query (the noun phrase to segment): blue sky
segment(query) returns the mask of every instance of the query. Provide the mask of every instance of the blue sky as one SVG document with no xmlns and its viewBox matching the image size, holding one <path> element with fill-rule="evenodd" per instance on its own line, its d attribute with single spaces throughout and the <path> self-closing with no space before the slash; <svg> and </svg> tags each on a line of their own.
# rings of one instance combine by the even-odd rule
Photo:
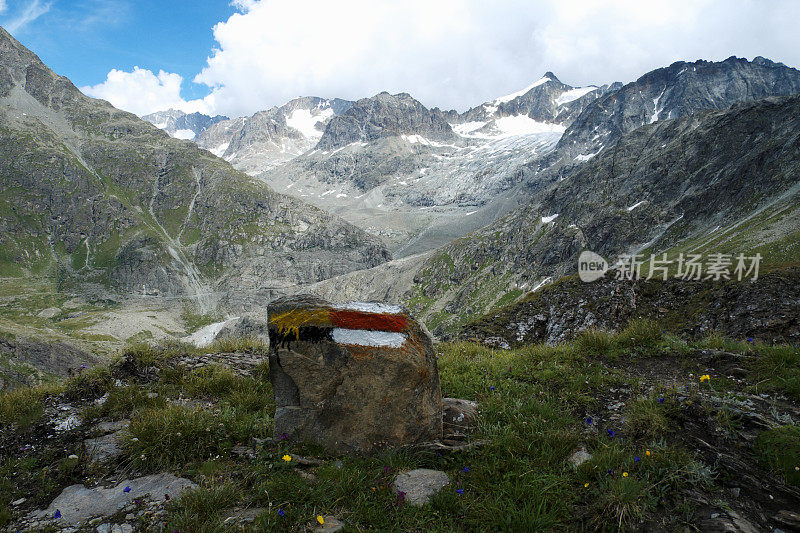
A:
<svg viewBox="0 0 800 533">
<path fill-rule="evenodd" d="M 648 71 L 682 60 L 723 60 L 732 55 L 751 59 L 758 55 L 796 67 L 800 66 L 800 2 L 792 0 L 415 0 L 0 0 L 0 24 L 58 73 L 67 76 L 86 93 L 139 115 L 169 108 L 232 116 L 248 115 L 303 95 L 357 99 L 383 92 L 408 92 L 427 106 L 463 110 L 527 86 L 551 70 L 564 82 L 574 86 L 632 81 Z"/>
<path fill-rule="evenodd" d="M 36 53 L 53 70 L 68 77 L 78 86 L 93 85 L 104 80 L 111 69 L 132 70 L 135 65 L 156 72 L 161 69 L 180 74 L 185 80 L 183 87 L 185 95 L 189 99 L 208 94 L 210 87 L 190 82 L 203 66 L 214 45 L 212 29 L 216 23 L 225 20 L 237 10 L 226 1 L 215 0 L 40 0 L 6 0 L 7 9 L 0 15 L 0 25 L 7 28 L 27 12 L 33 14 L 43 12 L 38 17 L 10 32 L 21 42 Z"/>
</svg>

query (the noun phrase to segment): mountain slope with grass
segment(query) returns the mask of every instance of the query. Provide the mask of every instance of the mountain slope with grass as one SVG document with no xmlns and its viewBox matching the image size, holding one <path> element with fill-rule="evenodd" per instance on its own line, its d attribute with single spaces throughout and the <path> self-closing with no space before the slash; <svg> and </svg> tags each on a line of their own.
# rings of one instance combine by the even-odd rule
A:
<svg viewBox="0 0 800 533">
<path fill-rule="evenodd" d="M 414 283 L 390 289 L 393 298 L 409 304 L 438 334 L 453 329 L 490 309 L 514 301 L 524 294 L 577 269 L 577 256 L 586 249 L 599 253 L 613 264 L 619 254 L 640 254 L 646 276 L 651 254 L 676 261 L 680 253 L 762 255 L 762 267 L 798 264 L 798 238 L 800 127 L 800 97 L 792 96 L 735 105 L 727 111 L 700 113 L 679 119 L 658 122 L 630 132 L 568 176 L 534 195 L 529 203 L 489 225 L 430 253 L 424 260 L 412 262 L 403 277 Z M 314 286 L 318 293 L 329 298 L 336 287 L 353 287 L 364 299 L 386 293 L 384 285 L 359 286 L 359 280 L 373 274 L 360 272 Z M 391 269 L 389 264 L 376 268 L 375 272 Z"/>
<path fill-rule="evenodd" d="M 219 344 L 199 353 L 180 346 L 130 349 L 108 367 L 96 367 L 64 382 L 0 394 L 0 527 L 61 530 L 67 527 L 57 506 L 42 514 L 65 487 L 75 484 L 124 490 L 119 480 L 154 474 L 176 474 L 197 485 L 180 496 L 154 503 L 145 498 L 129 499 L 118 512 L 94 519 L 91 527 L 135 527 L 143 530 L 222 531 L 292 530 L 318 526 L 317 517 L 342 521 L 350 529 L 391 531 L 582 530 L 670 531 L 688 529 L 731 531 L 791 529 L 799 524 L 800 483 L 797 429 L 800 422 L 800 351 L 794 346 L 731 341 L 715 335 L 690 342 L 662 333 L 660 324 L 637 319 L 615 335 L 590 330 L 559 346 L 531 344 L 507 351 L 472 343 L 440 344 L 437 349 L 443 395 L 477 401 L 479 420 L 467 440 L 474 445 L 462 451 L 431 451 L 425 448 L 408 448 L 371 456 L 332 457 L 292 439 L 271 439 L 274 402 L 262 346 L 249 341 Z M 412 507 L 391 487 L 395 475 L 415 467 L 446 471 L 451 481 L 422 508 Z M 100 460 L 88 443 L 110 442 Z"/>
<path fill-rule="evenodd" d="M 53 73 L 37 57 L 0 28 L 0 264 L 1 276 L 51 275 L 56 279 L 59 291 L 79 287 L 99 297 L 141 295 L 173 298 L 188 297 L 206 311 L 223 302 L 234 308 L 273 294 L 289 285 L 312 281 L 385 262 L 391 256 L 378 240 L 338 218 L 292 198 L 280 195 L 191 143 L 177 140 L 138 118 L 80 93 L 70 81 Z"/>
</svg>

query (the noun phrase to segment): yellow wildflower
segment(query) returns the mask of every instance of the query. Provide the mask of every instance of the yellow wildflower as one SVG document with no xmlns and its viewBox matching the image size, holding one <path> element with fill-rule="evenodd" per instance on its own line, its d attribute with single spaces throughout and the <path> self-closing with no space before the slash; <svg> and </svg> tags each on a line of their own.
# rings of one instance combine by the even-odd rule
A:
<svg viewBox="0 0 800 533">
<path fill-rule="evenodd" d="M 324 525 L 324 518 L 320 515 L 319 514 L 316 518 L 317 522 L 321 525 Z"/>
<path fill-rule="evenodd" d="M 710 375 L 706 374 L 700 377 L 700 381 L 702 382 L 706 381 L 710 381 Z"/>
<path fill-rule="evenodd" d="M 627 472 L 623 472 L 622 476 L 624 477 L 628 477 L 628 473 Z"/>
<path fill-rule="evenodd" d="M 588 482 L 586 483 L 585 483 L 584 487 L 587 488 L 589 487 L 590 483 Z"/>
<path fill-rule="evenodd" d="M 292 458 L 291 456 L 287 454 L 288 455 L 284 455 L 282 458 L 284 461 L 289 462 L 293 459 Z"/>
<path fill-rule="evenodd" d="M 651 456 L 651 453 L 648 449 L 646 452 L 646 456 Z"/>
</svg>

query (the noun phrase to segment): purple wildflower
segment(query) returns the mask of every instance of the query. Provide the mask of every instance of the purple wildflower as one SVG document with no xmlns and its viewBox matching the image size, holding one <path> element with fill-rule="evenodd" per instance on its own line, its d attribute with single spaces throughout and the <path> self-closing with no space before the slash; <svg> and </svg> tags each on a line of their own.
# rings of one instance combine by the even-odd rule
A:
<svg viewBox="0 0 800 533">
<path fill-rule="evenodd" d="M 464 490 L 460 488 L 455 491 L 459 494 L 463 494 Z"/>
<path fill-rule="evenodd" d="M 639 456 L 635 456 L 634 458 L 634 462 L 640 462 L 640 460 L 641 460 Z"/>
<path fill-rule="evenodd" d="M 278 515 L 281 517 L 283 517 L 285 514 L 284 510 L 280 509 L 278 511 Z"/>
<path fill-rule="evenodd" d="M 131 487 L 130 486 L 126 486 L 123 490 L 123 492 L 128 493 L 131 491 Z"/>
<path fill-rule="evenodd" d="M 60 510 L 57 509 L 53 515 L 54 519 L 58 519 L 62 517 Z"/>
<path fill-rule="evenodd" d="M 591 425 L 593 422 L 593 418 L 591 417 L 587 417 L 585 420 L 585 421 L 587 425 Z"/>
<path fill-rule="evenodd" d="M 608 429 L 607 432 L 609 437 L 614 437 L 615 435 L 615 431 L 611 429 Z"/>
</svg>

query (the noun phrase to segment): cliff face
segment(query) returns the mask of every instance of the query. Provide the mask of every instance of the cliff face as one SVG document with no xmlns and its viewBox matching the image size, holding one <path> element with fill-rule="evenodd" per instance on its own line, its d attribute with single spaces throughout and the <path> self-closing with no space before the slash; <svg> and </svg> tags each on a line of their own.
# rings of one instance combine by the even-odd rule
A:
<svg viewBox="0 0 800 533">
<path fill-rule="evenodd" d="M 631 319 L 646 318 L 656 321 L 662 328 L 686 337 L 700 338 L 715 332 L 723 336 L 735 339 L 753 339 L 769 343 L 798 343 L 800 339 L 800 269 L 795 268 L 784 271 L 767 273 L 756 280 L 734 281 L 630 280 L 615 280 L 610 276 L 593 283 L 583 283 L 574 275 L 527 297 L 517 303 L 489 313 L 464 327 L 458 334 L 463 338 L 500 337 L 511 346 L 544 342 L 551 344 L 570 340 L 583 330 L 595 328 L 611 331 L 622 330 Z"/>
<path fill-rule="evenodd" d="M 334 216 L 255 183 L 226 163 L 191 143 L 178 140 L 133 115 L 115 109 L 106 102 L 86 97 L 68 80 L 53 73 L 37 57 L 0 28 L 0 242 L 0 274 L 17 276 L 54 271 L 62 282 L 118 292 L 197 297 L 206 306 L 226 298 L 239 301 L 265 294 L 286 284 L 313 281 L 352 270 L 373 266 L 389 259 L 389 252 L 374 238 Z"/>
</svg>

